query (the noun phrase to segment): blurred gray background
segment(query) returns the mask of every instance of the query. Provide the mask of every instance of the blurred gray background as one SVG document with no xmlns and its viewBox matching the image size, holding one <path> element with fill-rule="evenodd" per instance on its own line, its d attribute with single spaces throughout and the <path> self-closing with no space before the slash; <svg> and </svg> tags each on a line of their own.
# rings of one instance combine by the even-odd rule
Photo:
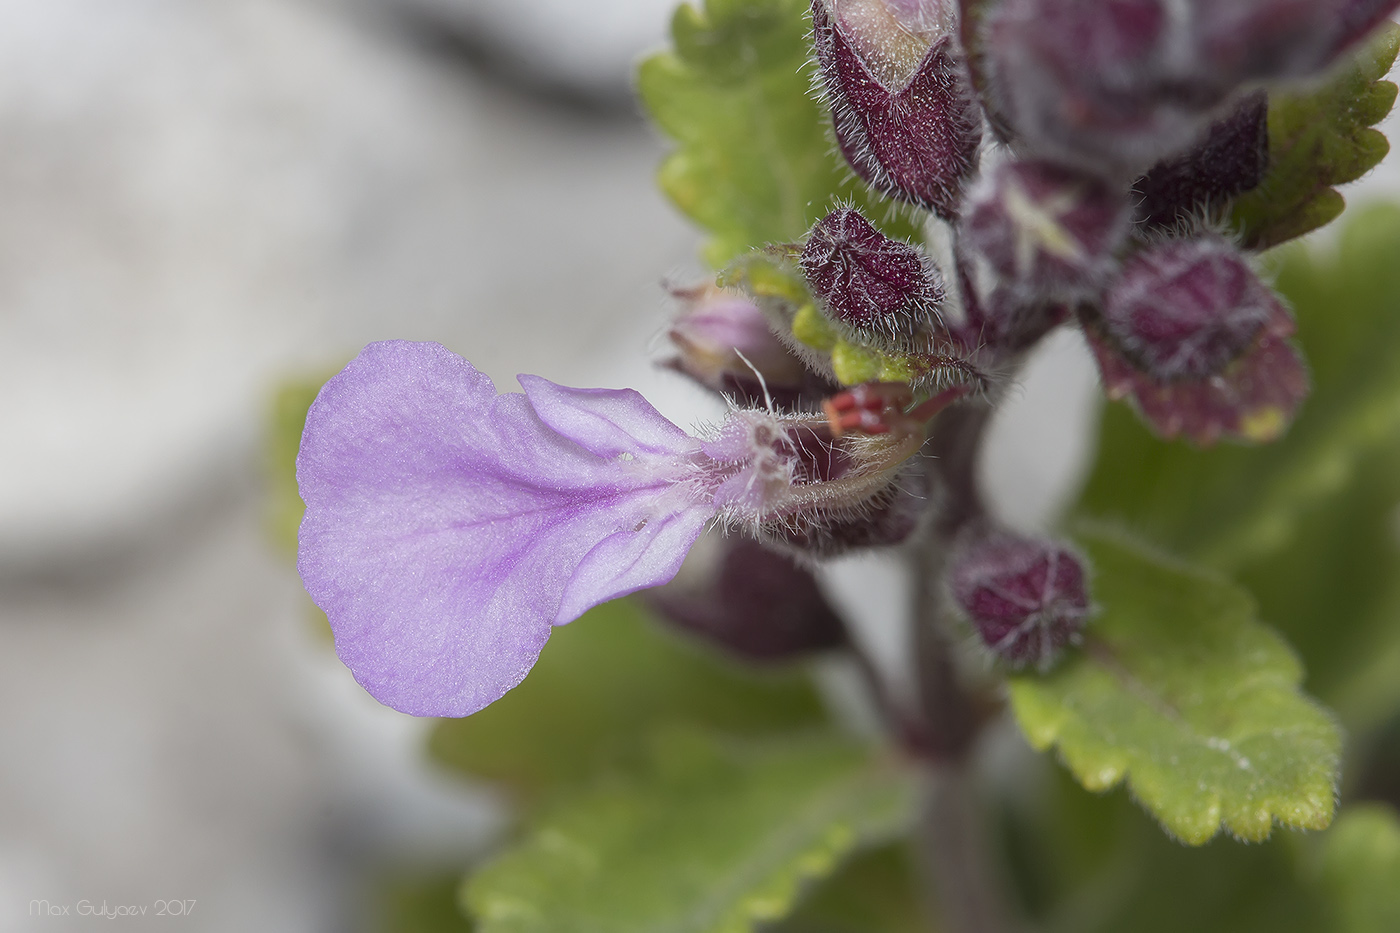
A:
<svg viewBox="0 0 1400 933">
<path fill-rule="evenodd" d="M 490 796 L 435 772 L 422 758 L 423 723 L 385 710 L 360 691 L 310 623 L 295 572 L 265 536 L 261 444 L 278 382 L 335 369 L 368 341 L 393 337 L 440 340 L 510 388 L 516 372 L 536 372 L 565 384 L 636 386 L 680 424 L 714 414 L 714 404 L 654 366 L 668 309 L 661 279 L 698 277 L 697 235 L 651 184 L 664 144 L 637 115 L 627 83 L 634 58 L 661 40 L 670 0 L 0 0 L 0 709 L 0 931 L 86 929 L 97 920 L 30 917 L 30 901 L 151 904 L 158 899 L 197 899 L 194 915 L 163 924 L 196 931 L 355 930 L 364 880 L 389 866 L 453 866 L 478 849 L 500 824 Z M 1074 484 L 1095 406 L 1094 374 L 1073 334 L 1045 347 L 1000 423 L 984 470 L 1003 513 L 1021 525 L 1045 524 Z M 1400 175 L 1388 166 L 1351 190 L 1352 199 L 1397 192 Z M 836 596 L 872 569 L 857 562 L 830 574 Z M 147 929 L 155 919 L 103 921 L 108 929 Z M 874 631 L 886 654 L 898 653 L 897 638 Z"/>
</svg>

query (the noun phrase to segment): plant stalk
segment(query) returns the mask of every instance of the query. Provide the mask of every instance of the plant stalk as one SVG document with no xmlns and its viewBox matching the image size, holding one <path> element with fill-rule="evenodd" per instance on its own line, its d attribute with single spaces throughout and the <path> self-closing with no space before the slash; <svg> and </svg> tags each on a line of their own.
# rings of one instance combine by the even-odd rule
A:
<svg viewBox="0 0 1400 933">
<path fill-rule="evenodd" d="M 940 910 L 945 933 L 999 933 L 1007 929 L 1004 901 L 991 861 L 984 818 L 972 787 L 971 762 L 975 742 L 988 716 L 983 702 L 962 682 L 954 654 L 952 629 L 944 584 L 945 572 L 957 535 L 970 524 L 983 520 L 986 514 L 976 482 L 976 464 L 992 407 L 980 398 L 945 411 L 934 424 L 927 448 L 926 468 L 941 495 L 935 520 L 911 551 L 914 609 L 914 649 L 917 666 L 921 723 L 925 733 L 926 789 L 919 829 L 920 854 L 926 871 L 926 882 Z"/>
</svg>

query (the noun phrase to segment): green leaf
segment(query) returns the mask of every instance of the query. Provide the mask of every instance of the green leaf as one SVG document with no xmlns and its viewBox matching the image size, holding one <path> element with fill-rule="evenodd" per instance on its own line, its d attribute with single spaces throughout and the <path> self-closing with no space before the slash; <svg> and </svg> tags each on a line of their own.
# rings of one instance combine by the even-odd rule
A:
<svg viewBox="0 0 1400 933">
<path fill-rule="evenodd" d="M 924 894 L 916 885 L 914 858 L 907 843 L 883 847 L 856 857 L 816 889 L 789 919 L 767 929 L 771 933 L 935 933 L 936 929 L 927 917 L 922 902 Z"/>
<path fill-rule="evenodd" d="M 829 138 L 829 115 L 811 94 L 808 0 L 708 0 L 703 9 L 687 3 L 677 9 L 672 22 L 673 49 L 648 57 L 640 66 L 637 90 L 659 128 L 679 144 L 660 167 L 659 184 L 680 210 L 712 234 L 703 255 L 717 269 L 752 247 L 797 240 L 840 199 L 854 203 L 893 236 L 910 237 L 916 229 L 903 214 L 876 198 L 851 172 Z"/>
<path fill-rule="evenodd" d="M 461 881 L 457 874 L 436 877 L 395 877 L 381 882 L 375 905 L 375 921 L 371 928 L 379 933 L 473 933 L 473 924 L 462 912 L 456 895 Z"/>
<path fill-rule="evenodd" d="M 470 718 L 441 721 L 432 734 L 429 748 L 438 759 L 469 775 L 508 783 L 516 792 L 533 795 L 585 779 L 601 765 L 629 751 L 643 735 L 664 724 L 681 723 L 712 727 L 735 735 L 760 735 L 819 725 L 827 721 L 823 705 L 808 676 L 800 670 L 759 671 L 734 664 L 655 625 L 634 600 L 618 600 L 598 608 L 554 632 L 529 676 L 505 697 Z"/>
<path fill-rule="evenodd" d="M 1335 709 L 1351 734 L 1363 734 L 1400 708 L 1400 540 L 1396 533 L 1397 508 L 1400 504 L 1400 440 L 1399 436 L 1388 445 L 1358 459 L 1346 486 L 1339 492 L 1298 512 L 1293 543 L 1273 554 L 1246 564 L 1239 569 L 1237 579 L 1257 595 L 1261 614 L 1286 637 L 1306 662 L 1308 690 Z"/>
<path fill-rule="evenodd" d="M 1182 847 L 1160 833 L 1122 793 L 1088 796 L 1059 774 L 1044 782 L 1034 770 L 1019 777 L 1022 784 L 1036 788 L 1032 796 L 1007 800 L 1004 811 L 1012 860 L 1036 875 L 1031 879 L 1018 878 L 1018 893 L 1035 890 L 1027 911 L 1037 930 L 1052 933 L 1357 933 L 1342 923 L 1339 908 L 1385 892 L 1384 878 L 1391 880 L 1391 897 L 1400 896 L 1395 863 L 1386 864 L 1385 844 L 1352 846 L 1345 842 L 1359 814 L 1374 813 L 1363 821 L 1394 825 L 1393 810 L 1369 805 L 1344 806 L 1332 827 L 1322 834 L 1280 834 L 1264 844 L 1243 846 L 1220 838 L 1201 848 Z M 1336 859 L 1333 854 L 1339 843 L 1351 851 L 1348 859 Z M 1344 891 L 1347 878 L 1356 879 L 1355 891 Z M 1400 930 L 1396 925 L 1371 929 Z M 1363 864 L 1373 859 L 1374 871 Z"/>
<path fill-rule="evenodd" d="M 469 881 L 463 896 L 482 933 L 744 933 L 789 913 L 806 884 L 833 873 L 843 859 L 860 848 L 889 839 L 909 826 L 914 800 L 912 775 L 850 740 L 829 736 L 762 742 L 723 741 L 684 730 L 659 736 L 648 767 L 640 774 L 612 779 L 589 791 L 562 800 L 524 838 Z"/>
<path fill-rule="evenodd" d="M 1021 675 L 1010 680 L 1012 707 L 1030 743 L 1040 751 L 1055 746 L 1068 768 L 1088 790 L 1107 790 L 1125 779 L 1134 796 L 1175 836 L 1193 845 L 1206 842 L 1222 827 L 1243 840 L 1266 839 L 1275 821 L 1290 827 L 1322 828 L 1332 820 L 1341 736 L 1327 712 L 1298 692 L 1302 670 L 1286 644 L 1256 620 L 1252 601 L 1246 592 L 1220 579 L 1179 566 L 1101 531 L 1082 537 L 1095 569 L 1094 596 L 1102 611 L 1091 623 L 1084 649 L 1049 676 Z"/>
<path fill-rule="evenodd" d="M 1263 447 L 1224 445 L 1202 451 L 1179 442 L 1165 443 L 1153 438 L 1123 406 L 1106 406 L 1097 463 L 1079 505 L 1079 514 L 1121 522 L 1168 550 L 1228 571 L 1285 547 L 1296 538 L 1300 514 L 1346 487 L 1362 457 L 1400 435 L 1400 262 L 1400 208 L 1377 205 L 1360 213 L 1344 230 L 1338 249 L 1329 255 L 1291 248 L 1279 266 L 1277 285 L 1294 306 L 1299 325 L 1298 338 L 1313 371 L 1314 390 L 1285 439 Z"/>
<path fill-rule="evenodd" d="M 1197 849 L 1183 846 L 1161 833 L 1121 791 L 1101 796 L 1085 795 L 1070 779 L 1057 777 L 1048 783 L 1034 782 L 1038 792 L 1032 800 L 1012 804 L 1007 811 L 1015 860 L 1036 873 L 1030 885 L 1039 892 L 1027 905 L 1035 929 L 1049 933 L 1323 933 L 1328 930 L 1329 906 L 1305 860 L 1307 837 L 1283 833 L 1260 845 L 1240 845 L 1221 837 Z"/>
<path fill-rule="evenodd" d="M 1389 23 L 1321 86 L 1293 93 L 1277 92 L 1271 95 L 1269 113 L 1270 168 L 1261 185 L 1234 201 L 1233 222 L 1247 247 L 1261 249 L 1280 244 L 1331 222 L 1344 211 L 1345 201 L 1333 186 L 1358 179 L 1383 159 L 1390 149 L 1386 138 L 1372 127 L 1389 114 L 1396 97 L 1396 84 L 1382 80 L 1390 70 L 1400 49 L 1400 27 Z"/>
<path fill-rule="evenodd" d="M 1400 929 L 1400 819 L 1390 806 L 1373 804 L 1348 807 L 1343 811 L 1334 828 L 1323 837 L 1321 864 L 1322 882 L 1335 906 L 1338 933 L 1394 933 Z"/>
</svg>

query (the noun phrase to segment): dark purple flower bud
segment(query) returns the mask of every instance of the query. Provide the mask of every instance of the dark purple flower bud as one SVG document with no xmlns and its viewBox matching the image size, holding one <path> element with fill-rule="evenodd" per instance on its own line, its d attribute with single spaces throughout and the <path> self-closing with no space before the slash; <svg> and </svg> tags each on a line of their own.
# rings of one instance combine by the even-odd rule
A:
<svg viewBox="0 0 1400 933">
<path fill-rule="evenodd" d="M 743 406 L 761 406 L 767 397 L 782 407 L 794 407 L 807 395 L 814 395 L 817 401 L 835 388 L 812 384 L 815 380 L 773 333 L 762 311 L 746 295 L 707 284 L 687 288 L 671 287 L 671 294 L 681 302 L 681 309 L 667 334 L 679 353 L 668 365 L 709 388 L 734 398 Z"/>
<path fill-rule="evenodd" d="M 949 583 L 955 600 L 972 623 L 986 646 L 1015 669 L 1033 665 L 1042 671 L 1050 669 L 1066 646 L 1078 643 L 1090 610 L 1083 561 L 1066 544 L 996 531 L 969 542 L 960 549 L 949 571 Z"/>
<path fill-rule="evenodd" d="M 1336 0 L 1336 18 L 1332 24 L 1330 54 L 1334 58 L 1349 51 L 1365 39 L 1400 8 L 1400 0 Z"/>
<path fill-rule="evenodd" d="M 955 217 L 963 181 L 970 173 L 981 139 L 981 117 L 952 39 L 953 5 L 940 0 L 812 0 L 814 36 L 822 83 L 830 103 L 838 145 L 857 174 L 881 192 L 935 211 L 946 218 Z"/>
<path fill-rule="evenodd" d="M 1196 0 L 1197 38 L 1205 65 L 1231 81 L 1272 80 L 1310 75 L 1325 68 L 1365 38 L 1400 5 L 1400 0 L 1232 0 L 1228 3 L 1215 0 Z"/>
<path fill-rule="evenodd" d="M 839 328 L 868 342 L 893 342 L 908 348 L 913 341 L 941 330 L 939 310 L 945 296 L 942 275 L 928 256 L 911 245 L 884 236 L 853 208 L 843 208 L 833 211 L 815 225 L 799 257 L 799 268 L 825 316 Z"/>
<path fill-rule="evenodd" d="M 1143 251 L 1130 260 L 1106 296 L 1103 308 L 1104 329 L 1147 371 L 1163 381 L 1206 378 L 1218 374 L 1253 342 L 1263 325 L 1283 310 L 1275 293 L 1257 277 L 1246 261 L 1224 241 L 1213 237 L 1167 242 Z"/>
<path fill-rule="evenodd" d="M 1294 330 L 1293 320 L 1275 293 L 1259 279 L 1243 256 L 1226 241 L 1214 237 L 1165 242 L 1130 259 L 1105 298 L 1101 318 L 1086 328 L 1109 397 L 1131 396 L 1148 422 L 1164 437 L 1184 435 L 1205 446 L 1226 434 L 1253 441 L 1273 440 L 1286 428 L 1309 386 L 1303 364 L 1287 340 Z"/>
<path fill-rule="evenodd" d="M 988 19 L 985 44 L 990 82 L 997 112 L 1035 153 L 1081 164 L 1116 177 L 1137 174 L 1166 155 L 1190 145 L 1209 122 L 1210 112 L 1232 90 L 1198 67 L 1187 9 L 1168 0 L 1002 0 Z"/>
<path fill-rule="evenodd" d="M 686 585 L 683 579 L 648 594 L 648 601 L 674 624 L 745 658 L 760 661 L 779 661 L 842 646 L 846 643 L 845 625 L 822 594 L 812 573 L 789 558 L 746 538 L 732 536 L 719 543 L 719 560 L 700 585 Z"/>
<path fill-rule="evenodd" d="M 1124 194 L 1095 177 L 1045 161 L 1008 162 L 989 173 L 969 198 L 962 225 L 963 240 L 977 256 L 988 263 L 999 280 L 1020 291 L 1040 297 L 1051 295 L 1073 297 L 1092 292 L 1117 269 L 1114 255 L 1129 234 L 1130 206 Z"/>
<path fill-rule="evenodd" d="M 896 546 L 904 542 L 917 530 L 928 510 L 930 499 L 929 488 L 923 470 L 902 470 L 880 489 L 855 506 L 804 513 L 787 521 L 767 523 L 760 531 L 766 541 L 805 557 L 830 558 L 858 549 Z"/>
<path fill-rule="evenodd" d="M 1213 208 L 1227 205 L 1230 199 L 1254 188 L 1261 182 L 1269 163 L 1268 100 L 1267 93 L 1261 90 L 1245 98 L 1231 114 L 1211 125 L 1202 144 L 1178 157 L 1159 163 L 1135 184 L 1138 220 L 1145 226 L 1159 228 L 1172 226 L 1194 216 L 1202 216 Z"/>
</svg>

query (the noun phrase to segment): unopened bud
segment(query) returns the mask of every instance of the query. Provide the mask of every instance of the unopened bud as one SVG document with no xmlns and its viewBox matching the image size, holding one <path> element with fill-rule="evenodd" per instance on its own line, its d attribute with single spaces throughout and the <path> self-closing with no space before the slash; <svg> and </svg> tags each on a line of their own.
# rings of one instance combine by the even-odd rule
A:
<svg viewBox="0 0 1400 933">
<path fill-rule="evenodd" d="M 1222 238 L 1206 237 L 1160 243 L 1130 259 L 1104 301 L 1101 318 L 1086 328 L 1110 398 L 1131 396 L 1148 422 L 1165 438 L 1183 434 L 1202 445 L 1213 443 L 1223 433 L 1258 442 L 1275 438 L 1286 428 L 1309 386 L 1302 362 L 1287 340 L 1294 330 L 1293 320 L 1276 294 L 1258 278 L 1244 257 Z"/>
<path fill-rule="evenodd" d="M 962 228 L 966 242 L 978 256 L 988 262 L 1001 281 L 1039 298 L 1047 296 L 1076 296 L 1092 291 L 1112 273 L 1117 265 L 1114 255 L 1129 234 L 1130 207 L 1124 195 L 1096 177 L 1039 160 L 1005 163 L 990 173 L 970 197 Z"/>
<path fill-rule="evenodd" d="M 1161 243 L 1129 259 L 1103 301 L 1104 328 L 1149 372 L 1163 381 L 1204 378 L 1218 374 L 1250 345 L 1266 323 L 1284 310 L 1276 294 L 1259 279 L 1247 262 L 1232 246 L 1217 237 L 1205 237 Z"/>
<path fill-rule="evenodd" d="M 955 6 L 946 0 L 812 0 L 815 45 L 822 81 L 830 104 L 838 145 L 856 173 L 880 192 L 933 210 L 948 219 L 956 215 L 962 183 L 971 170 L 981 139 L 980 114 L 952 39 Z"/>
<path fill-rule="evenodd" d="M 1078 643 L 1090 612 L 1083 561 L 1066 545 L 1053 541 L 1029 538 L 998 531 L 969 541 L 958 552 L 948 574 L 951 593 L 987 647 L 1015 669 L 1033 665 L 1043 671 L 1053 665 L 1066 646 Z"/>
<path fill-rule="evenodd" d="M 815 225 L 798 259 L 808 286 L 828 319 L 845 333 L 854 333 L 864 342 L 892 342 L 907 349 L 920 337 L 927 338 L 940 328 L 939 310 L 945 295 L 942 275 L 929 257 L 911 245 L 886 237 L 854 209 L 844 208 L 833 211 Z"/>
<path fill-rule="evenodd" d="M 774 335 L 763 312 L 744 294 L 706 284 L 688 288 L 672 287 L 671 294 L 681 302 L 681 310 L 672 323 L 667 335 L 679 353 L 668 365 L 710 389 L 732 397 L 742 405 L 763 405 L 766 397 L 783 406 L 795 405 L 812 380 L 801 363 Z"/>
<path fill-rule="evenodd" d="M 1254 188 L 1262 181 L 1269 162 L 1268 97 L 1262 90 L 1248 96 L 1228 115 L 1210 126 L 1203 141 L 1185 154 L 1158 164 L 1134 185 L 1138 221 L 1148 227 L 1170 227 L 1193 217 L 1207 215 L 1212 209 L 1226 207 L 1230 199 Z"/>
<path fill-rule="evenodd" d="M 1400 6 L 1400 0 L 1232 0 L 1228 2 L 1198 2 L 1196 30 L 1204 64 L 1234 83 L 1302 77 L 1319 72 L 1360 42 Z"/>
<path fill-rule="evenodd" d="M 721 552 L 706 578 L 687 587 L 681 580 L 648 594 L 648 601 L 675 625 L 744 658 L 760 661 L 779 661 L 841 646 L 846 643 L 844 623 L 823 595 L 812 573 L 789 558 L 749 539 L 733 535 L 716 543 Z"/>
<path fill-rule="evenodd" d="M 1074 162 L 1115 177 L 1137 174 L 1164 156 L 1189 146 L 1209 121 L 1210 110 L 1227 97 L 1230 89 L 1199 69 L 1192 38 L 1190 4 L 1165 0 L 1002 0 L 987 21 L 987 65 L 998 111 L 1034 153 Z"/>
<path fill-rule="evenodd" d="M 894 546 L 904 543 L 917 531 L 929 511 L 930 493 L 924 472 L 915 468 L 892 473 L 889 481 L 855 507 L 808 510 L 782 522 L 769 522 L 759 530 L 765 540 L 805 558 L 831 558 L 856 550 Z"/>
</svg>

